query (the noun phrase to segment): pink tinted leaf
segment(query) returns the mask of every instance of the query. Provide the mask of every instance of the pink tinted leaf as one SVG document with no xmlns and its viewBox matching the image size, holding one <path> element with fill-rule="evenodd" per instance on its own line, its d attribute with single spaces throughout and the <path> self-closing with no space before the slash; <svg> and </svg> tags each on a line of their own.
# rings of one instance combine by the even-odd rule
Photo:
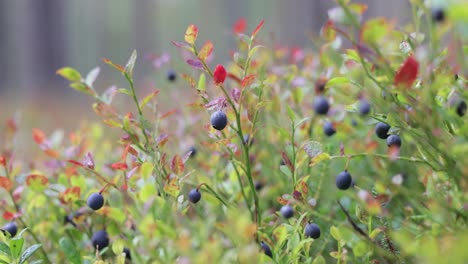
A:
<svg viewBox="0 0 468 264">
<path fill-rule="evenodd" d="M 192 68 L 197 69 L 203 69 L 203 64 L 199 60 L 189 59 L 186 61 Z"/>
</svg>

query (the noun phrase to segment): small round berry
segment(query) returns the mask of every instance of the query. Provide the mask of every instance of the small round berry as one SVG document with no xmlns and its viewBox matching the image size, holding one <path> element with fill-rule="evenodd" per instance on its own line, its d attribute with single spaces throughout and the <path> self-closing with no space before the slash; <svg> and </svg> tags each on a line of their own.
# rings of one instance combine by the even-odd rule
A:
<svg viewBox="0 0 468 264">
<path fill-rule="evenodd" d="M 177 79 L 177 75 L 175 71 L 171 69 L 172 70 L 168 70 L 167 75 L 167 79 L 171 82 L 173 82 Z"/>
<path fill-rule="evenodd" d="M 95 210 L 99 210 L 104 204 L 104 200 L 103 196 L 99 193 L 93 193 L 88 197 L 87 204 L 91 209 Z"/>
<path fill-rule="evenodd" d="M 131 253 L 129 249 L 128 248 L 124 248 L 123 251 L 124 254 L 125 252 L 125 258 L 129 260 L 133 259 L 131 257 Z"/>
<path fill-rule="evenodd" d="M 7 223 L 3 228 L 4 231 L 8 232 L 11 236 L 12 237 L 14 237 L 16 235 L 17 231 L 17 225 L 13 222 L 9 222 L 11 223 Z M 4 233 L 5 235 L 5 232 Z"/>
<path fill-rule="evenodd" d="M 456 111 L 459 116 L 462 117 L 466 114 L 467 110 L 467 103 L 464 101 L 460 101 L 457 107 Z"/>
<path fill-rule="evenodd" d="M 222 130 L 227 126 L 228 120 L 227 122 L 227 117 L 225 113 L 221 111 L 215 111 L 211 116 L 210 121 L 213 128 L 220 131 L 221 130 Z"/>
<path fill-rule="evenodd" d="M 320 115 L 325 115 L 328 113 L 330 105 L 329 104 L 327 100 L 324 96 L 317 96 L 314 101 L 313 104 L 313 108 L 316 113 Z"/>
<path fill-rule="evenodd" d="M 270 257 L 270 258 L 274 257 L 272 255 L 272 252 L 270 248 L 267 244 L 262 241 L 261 244 L 261 249 L 264 253 L 266 255 Z"/>
<path fill-rule="evenodd" d="M 366 115 L 370 113 L 371 107 L 370 103 L 366 100 L 365 99 L 361 99 L 359 102 L 358 106 L 358 110 L 361 115 Z"/>
<path fill-rule="evenodd" d="M 432 11 L 432 18 L 434 22 L 439 22 L 439 23 L 444 21 L 445 19 L 445 13 L 443 9 L 441 8 L 434 8 Z"/>
<path fill-rule="evenodd" d="M 191 152 L 190 153 L 189 156 L 190 158 L 194 157 L 197 153 L 197 151 L 195 147 L 193 146 L 192 146 L 188 149 L 187 153 Z"/>
<path fill-rule="evenodd" d="M 397 135 L 391 135 L 387 138 L 386 143 L 387 141 L 387 146 L 389 147 L 398 146 L 396 147 L 401 147 L 402 141 L 401 143 L 401 138 Z"/>
<path fill-rule="evenodd" d="M 193 189 L 189 192 L 188 197 L 189 201 L 195 204 L 195 203 L 199 202 L 201 198 L 201 194 L 198 189 Z"/>
<path fill-rule="evenodd" d="M 306 237 L 310 237 L 314 239 L 318 239 L 320 236 L 321 232 L 319 226 L 314 223 L 310 223 L 305 226 L 305 230 L 304 233 Z"/>
<path fill-rule="evenodd" d="M 258 191 L 262 189 L 264 185 L 261 181 L 256 181 L 254 185 L 256 190 Z"/>
<path fill-rule="evenodd" d="M 346 190 L 350 188 L 352 184 L 352 178 L 349 172 L 345 171 L 342 172 L 337 175 L 336 180 L 336 185 L 338 189 L 342 190 Z"/>
<path fill-rule="evenodd" d="M 284 218 L 288 219 L 292 217 L 293 217 L 294 213 L 294 210 L 292 206 L 288 205 L 284 205 L 280 210 L 281 213 Z"/>
<path fill-rule="evenodd" d="M 109 238 L 108 233 L 104 230 L 98 230 L 100 231 L 96 231 L 92 236 L 92 241 L 93 247 L 98 249 L 101 250 L 109 245 Z"/>
<path fill-rule="evenodd" d="M 329 122 L 330 121 L 326 121 L 323 126 L 323 130 L 325 134 L 325 135 L 330 136 L 334 135 L 336 132 L 336 131 L 334 127 L 333 123 Z"/>
<path fill-rule="evenodd" d="M 378 137 L 382 139 L 386 139 L 389 135 L 388 136 L 388 131 L 389 131 L 391 127 L 387 124 L 382 122 L 380 122 L 376 124 L 375 129 L 375 133 L 377 136 Z"/>
</svg>

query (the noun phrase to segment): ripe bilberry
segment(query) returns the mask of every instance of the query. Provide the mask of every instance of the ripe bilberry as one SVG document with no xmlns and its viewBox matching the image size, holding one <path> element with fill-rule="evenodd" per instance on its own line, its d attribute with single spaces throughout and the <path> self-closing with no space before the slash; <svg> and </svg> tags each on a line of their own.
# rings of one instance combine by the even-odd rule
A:
<svg viewBox="0 0 468 264">
<path fill-rule="evenodd" d="M 365 99 L 361 99 L 360 101 L 359 99 L 358 110 L 361 115 L 366 115 L 370 113 L 371 107 L 370 103 L 366 100 Z"/>
<path fill-rule="evenodd" d="M 380 122 L 376 124 L 375 129 L 375 133 L 377 136 L 378 137 L 382 139 L 386 139 L 389 135 L 388 136 L 388 131 L 389 131 L 391 127 L 387 124 L 382 122 Z"/>
<path fill-rule="evenodd" d="M 314 101 L 313 104 L 313 108 L 316 113 L 320 115 L 325 115 L 328 113 L 330 105 L 329 104 L 327 99 L 323 96 L 317 96 Z"/>
<path fill-rule="evenodd" d="M 310 237 L 314 239 L 318 239 L 319 238 L 321 233 L 320 229 L 318 225 L 314 223 L 310 223 L 305 226 L 305 228 L 304 233 L 306 237 Z"/>
<path fill-rule="evenodd" d="M 95 210 L 99 210 L 104 204 L 104 200 L 103 196 L 99 193 L 93 193 L 88 197 L 87 204 L 91 209 Z"/>
<path fill-rule="evenodd" d="M 323 130 L 324 132 L 327 136 L 331 136 L 335 134 L 336 132 L 336 131 L 332 122 L 326 121 L 323 126 Z"/>
<path fill-rule="evenodd" d="M 104 230 L 98 230 L 100 231 L 96 231 L 92 236 L 92 243 L 94 248 L 99 248 L 97 249 L 101 250 L 109 245 L 109 238 L 108 233 Z"/>
<path fill-rule="evenodd" d="M 168 70 L 167 75 L 167 79 L 171 82 L 173 82 L 177 79 L 177 75 L 175 71 L 171 69 L 172 70 Z"/>
<path fill-rule="evenodd" d="M 268 257 L 272 258 L 272 252 L 270 248 L 267 244 L 262 241 L 261 244 L 261 248 L 265 255 L 270 256 Z"/>
<path fill-rule="evenodd" d="M 14 237 L 16 235 L 17 231 L 17 225 L 13 222 L 9 222 L 11 223 L 7 223 L 3 228 L 4 231 L 8 232 L 11 236 L 12 237 Z M 5 232 L 4 233 L 5 235 Z"/>
<path fill-rule="evenodd" d="M 189 201 L 193 203 L 195 203 L 199 202 L 201 198 L 201 194 L 198 189 L 193 189 L 189 192 L 188 197 Z"/>
<path fill-rule="evenodd" d="M 284 218 L 288 219 L 292 217 L 293 217 L 294 213 L 294 210 L 292 206 L 290 205 L 284 205 L 280 210 L 280 212 Z"/>
<path fill-rule="evenodd" d="M 397 147 L 401 147 L 401 143 L 402 144 L 400 136 L 396 135 L 391 135 L 386 139 L 387 145 L 388 147 L 397 146 Z"/>
<path fill-rule="evenodd" d="M 210 120 L 212 127 L 217 130 L 222 130 L 227 126 L 228 120 L 227 122 L 227 117 L 225 113 L 221 111 L 217 111 L 213 113 L 212 114 Z"/>
<path fill-rule="evenodd" d="M 345 171 L 342 172 L 338 174 L 338 175 L 336 178 L 336 185 L 338 189 L 342 190 L 346 190 L 351 187 L 352 183 L 352 178 L 350 174 L 350 173 L 345 170 Z"/>
</svg>

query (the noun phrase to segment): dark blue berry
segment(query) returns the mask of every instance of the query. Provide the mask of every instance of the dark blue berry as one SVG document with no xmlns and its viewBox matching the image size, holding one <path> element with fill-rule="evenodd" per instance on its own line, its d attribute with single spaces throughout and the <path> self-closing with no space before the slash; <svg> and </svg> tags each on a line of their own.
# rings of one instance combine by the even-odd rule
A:
<svg viewBox="0 0 468 264">
<path fill-rule="evenodd" d="M 109 238 L 108 233 L 104 230 L 98 230 L 100 231 L 96 231 L 92 236 L 92 241 L 93 247 L 99 249 L 97 250 L 101 250 L 109 245 Z"/>
<path fill-rule="evenodd" d="M 227 126 L 228 120 L 227 122 L 227 117 L 225 113 L 221 111 L 215 111 L 211 116 L 210 121 L 213 128 L 217 130 L 222 130 Z"/>
<path fill-rule="evenodd" d="M 375 133 L 377 136 L 378 137 L 382 139 L 386 139 L 389 136 L 388 133 L 391 127 L 387 124 L 382 122 L 380 122 L 376 124 L 375 129 Z"/>
<path fill-rule="evenodd" d="M 443 22 L 445 19 L 445 13 L 443 9 L 441 8 L 434 8 L 432 11 L 432 18 L 434 22 Z"/>
<path fill-rule="evenodd" d="M 3 228 L 4 231 L 8 232 L 11 236 L 12 237 L 14 237 L 17 233 L 17 225 L 13 222 L 9 222 L 11 223 L 7 223 Z M 5 232 L 4 233 L 5 235 Z"/>
<path fill-rule="evenodd" d="M 265 255 L 269 256 L 270 258 L 274 257 L 272 255 L 272 252 L 270 248 L 267 244 L 262 241 L 261 244 L 261 248 Z"/>
<path fill-rule="evenodd" d="M 188 197 L 189 201 L 193 203 L 195 203 L 199 202 L 201 198 L 201 194 L 198 189 L 193 189 L 189 192 Z"/>
<path fill-rule="evenodd" d="M 387 146 L 389 147 L 398 146 L 396 147 L 401 147 L 402 141 L 401 143 L 401 138 L 397 135 L 391 135 L 387 138 L 386 143 L 387 141 Z"/>
<path fill-rule="evenodd" d="M 177 76 L 176 72 L 175 71 L 171 69 L 172 70 L 168 70 L 167 75 L 168 80 L 172 82 L 174 82 L 176 80 Z"/>
<path fill-rule="evenodd" d="M 460 101 L 458 105 L 456 110 L 458 115 L 461 117 L 462 117 L 466 114 L 467 110 L 467 103 L 464 101 Z"/>
<path fill-rule="evenodd" d="M 313 108 L 316 113 L 320 115 L 325 115 L 328 113 L 330 105 L 329 104 L 327 99 L 323 96 L 317 96 L 314 101 L 313 104 Z"/>
<path fill-rule="evenodd" d="M 284 218 L 289 219 L 289 218 L 293 217 L 294 213 L 294 210 L 292 206 L 288 205 L 284 205 L 280 210 L 280 212 Z"/>
<path fill-rule="evenodd" d="M 195 147 L 193 146 L 191 146 L 187 152 L 187 153 L 190 152 L 189 156 L 190 158 L 194 157 L 197 153 L 197 151 Z"/>
<path fill-rule="evenodd" d="M 99 210 L 104 204 L 104 200 L 103 196 L 99 193 L 93 193 L 88 197 L 87 204 L 91 209 L 95 210 Z"/>
<path fill-rule="evenodd" d="M 336 185 L 338 189 L 342 190 L 346 190 L 351 187 L 352 183 L 352 179 L 351 174 L 346 171 L 342 171 L 344 172 L 339 173 L 337 177 L 336 178 Z"/>
<path fill-rule="evenodd" d="M 319 226 L 314 223 L 310 223 L 306 225 L 304 233 L 306 237 L 310 237 L 314 239 L 318 239 L 320 236 L 321 232 Z"/>
<path fill-rule="evenodd" d="M 361 115 L 366 115 L 370 113 L 371 107 L 370 103 L 366 100 L 365 99 L 361 99 L 359 102 L 358 106 L 358 110 Z"/>
<path fill-rule="evenodd" d="M 334 127 L 333 123 L 332 123 L 328 121 L 326 121 L 323 126 L 323 130 L 324 132 L 327 136 L 331 136 L 335 134 L 336 132 L 335 128 Z"/>
<path fill-rule="evenodd" d="M 256 181 L 254 185 L 256 190 L 258 191 L 262 189 L 264 185 L 263 184 L 261 181 Z"/>
<path fill-rule="evenodd" d="M 125 252 L 125 258 L 129 260 L 131 260 L 131 253 L 129 249 L 128 248 L 124 248 L 123 251 L 124 254 Z"/>
</svg>

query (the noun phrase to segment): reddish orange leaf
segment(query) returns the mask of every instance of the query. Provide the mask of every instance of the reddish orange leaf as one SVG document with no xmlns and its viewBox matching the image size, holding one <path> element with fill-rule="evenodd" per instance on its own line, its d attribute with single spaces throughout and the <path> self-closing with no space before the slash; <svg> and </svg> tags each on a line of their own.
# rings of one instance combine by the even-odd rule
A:
<svg viewBox="0 0 468 264">
<path fill-rule="evenodd" d="M 0 156 L 0 165 L 5 166 L 6 166 L 6 158 L 4 156 Z"/>
<path fill-rule="evenodd" d="M 247 76 L 242 80 L 241 84 L 242 88 L 243 88 L 247 86 L 248 86 L 254 82 L 256 75 L 254 74 L 252 74 Z"/>
<path fill-rule="evenodd" d="M 262 28 L 264 24 L 264 20 L 262 20 L 256 27 L 253 31 L 251 35 L 251 38 L 254 39 L 255 37 L 261 29 Z"/>
<path fill-rule="evenodd" d="M 125 69 L 122 65 L 116 64 L 115 64 L 110 60 L 106 58 L 102 58 L 102 61 L 107 64 L 113 67 L 122 73 L 126 70 Z"/>
<path fill-rule="evenodd" d="M 9 178 L 8 178 L 4 176 L 0 176 L 0 188 L 2 188 L 8 191 L 12 188 L 13 185 Z"/>
<path fill-rule="evenodd" d="M 177 112 L 177 109 L 173 109 L 165 113 L 160 116 L 160 120 L 164 119 Z"/>
<path fill-rule="evenodd" d="M 231 73 L 229 73 L 228 72 L 227 77 L 235 81 L 239 84 L 241 84 L 241 82 L 240 78 L 235 75 Z"/>
<path fill-rule="evenodd" d="M 184 172 L 184 165 L 182 160 L 180 156 L 176 154 L 173 158 L 171 162 L 171 163 L 170 167 L 174 174 L 179 175 Z"/>
<path fill-rule="evenodd" d="M 247 20 L 244 18 L 239 18 L 235 23 L 233 27 L 233 32 L 237 34 L 245 33 L 243 32 L 246 30 L 247 24 Z"/>
<path fill-rule="evenodd" d="M 85 167 L 84 166 L 82 163 L 75 160 L 68 160 L 66 161 L 75 165 L 77 165 L 81 167 Z"/>
<path fill-rule="evenodd" d="M 46 137 L 43 131 L 39 129 L 35 128 L 32 131 L 33 138 L 36 143 L 39 144 L 43 144 L 46 139 Z"/>
<path fill-rule="evenodd" d="M 198 35 L 198 29 L 195 25 L 191 24 L 192 25 L 189 25 L 185 33 L 185 38 L 184 38 L 186 42 L 192 45 L 194 45 Z"/>
<path fill-rule="evenodd" d="M 80 187 L 76 186 L 73 186 L 67 189 L 63 192 L 59 194 L 59 199 L 63 204 L 67 204 L 72 203 L 79 199 L 80 197 L 81 191 Z"/>
<path fill-rule="evenodd" d="M 278 197 L 277 200 L 277 202 L 283 205 L 287 205 L 289 202 L 289 201 L 281 197 Z"/>
<path fill-rule="evenodd" d="M 165 145 L 169 139 L 169 136 L 166 134 L 160 134 L 156 139 L 156 141 L 159 147 L 160 145 L 161 147 Z"/>
<path fill-rule="evenodd" d="M 10 221 L 14 219 L 15 214 L 11 212 L 6 211 L 3 213 L 3 217 L 6 221 Z"/>
<path fill-rule="evenodd" d="M 145 104 L 149 104 L 147 103 L 154 98 L 160 91 L 158 90 L 156 90 L 154 91 L 148 95 L 144 97 L 140 104 L 140 107 L 141 109 L 147 105 Z"/>
<path fill-rule="evenodd" d="M 186 74 L 181 74 L 181 77 L 187 81 L 192 88 L 195 88 L 196 86 L 196 81 L 190 76 Z"/>
<path fill-rule="evenodd" d="M 401 86 L 405 88 L 408 88 L 413 84 L 417 77 L 418 72 L 419 64 L 413 56 L 409 56 L 397 72 L 394 79 L 394 84 L 397 86 Z"/>
<path fill-rule="evenodd" d="M 123 162 L 116 162 L 112 164 L 111 167 L 112 169 L 117 170 L 127 170 L 128 168 L 127 164 Z"/>
<path fill-rule="evenodd" d="M 211 54 L 214 48 L 213 43 L 211 41 L 207 41 L 200 50 L 198 56 L 198 57 L 201 61 L 205 61 Z"/>
<path fill-rule="evenodd" d="M 52 149 L 48 148 L 44 150 L 44 153 L 48 156 L 54 158 L 58 158 L 60 156 L 58 152 Z"/>
</svg>

